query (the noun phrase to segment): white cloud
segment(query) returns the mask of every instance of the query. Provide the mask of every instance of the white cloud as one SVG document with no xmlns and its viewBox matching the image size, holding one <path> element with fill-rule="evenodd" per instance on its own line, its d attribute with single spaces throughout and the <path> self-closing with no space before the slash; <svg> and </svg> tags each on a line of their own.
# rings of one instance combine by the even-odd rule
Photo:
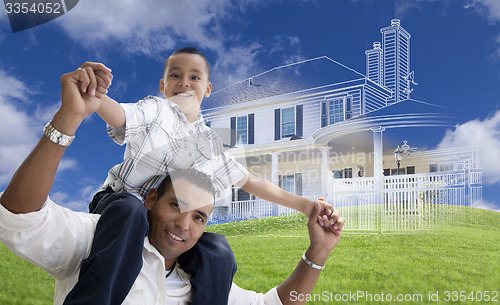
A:
<svg viewBox="0 0 500 305">
<path fill-rule="evenodd" d="M 35 128 L 35 121 L 26 113 L 17 107 L 16 101 L 22 100 L 26 100 L 29 93 L 29 90 L 24 83 L 9 75 L 4 70 L 0 69 L 0 129 L 2 132 L 0 134 L 0 185 L 7 183 L 18 166 L 33 147 L 37 140 L 38 134 Z"/>
<path fill-rule="evenodd" d="M 477 201 L 473 203 L 473 207 L 483 209 L 490 210 L 498 212 L 500 212 L 500 207 L 494 203 L 493 202 L 485 201 L 484 199 L 481 201 Z"/>
<path fill-rule="evenodd" d="M 77 169 L 78 167 L 78 161 L 74 159 L 70 158 L 63 158 L 59 164 L 57 171 L 62 171 L 70 169 Z"/>
<path fill-rule="evenodd" d="M 4 70 L 0 69 L 0 131 L 0 172 L 0 186 L 9 182 L 13 174 L 18 167 L 35 145 L 40 137 L 44 123 L 51 118 L 58 106 L 58 103 L 44 108 L 38 108 L 31 114 L 21 108 L 19 105 L 28 104 L 31 96 L 34 94 L 32 89 L 21 81 Z M 61 165 L 61 170 L 75 168 L 77 164 L 76 160 L 64 159 Z"/>
<path fill-rule="evenodd" d="M 498 159 L 500 155 L 500 109 L 491 116 L 483 120 L 476 119 L 456 126 L 454 130 L 448 130 L 445 136 L 438 146 L 438 148 L 462 147 L 469 146 L 474 146 L 478 147 L 479 159 L 484 175 L 484 183 L 489 184 L 500 184 L 500 163 Z"/>
<path fill-rule="evenodd" d="M 468 8 L 473 8 L 477 11 L 482 15 L 486 17 L 489 21 L 493 23 L 500 22 L 500 1 L 496 0 L 474 0 L 469 4 L 465 7 Z"/>
<path fill-rule="evenodd" d="M 88 212 L 88 207 L 93 197 L 100 189 L 101 185 L 93 184 L 82 186 L 77 192 L 69 194 L 65 191 L 55 191 L 51 192 L 50 196 L 53 201 L 60 205 L 70 209 L 74 211 L 81 212 Z"/>
<path fill-rule="evenodd" d="M 219 59 L 213 68 L 213 73 L 216 77 L 213 82 L 217 85 L 216 91 L 222 87 L 223 87 L 240 81 L 250 76 L 254 72 L 256 59 L 257 54 L 262 47 L 260 44 L 254 42 L 249 45 L 240 47 L 232 47 L 220 55 L 220 61 Z"/>
<path fill-rule="evenodd" d="M 99 48 L 107 44 L 121 44 L 129 52 L 155 56 L 173 48 L 177 43 L 194 42 L 201 47 L 216 50 L 220 48 L 220 35 L 219 20 L 224 18 L 233 5 L 229 0 L 214 1 L 208 0 L 167 1 L 147 0 L 140 1 L 130 0 L 112 0 L 106 1 L 94 0 L 80 1 L 78 5 L 64 17 L 58 19 L 65 32 L 76 41 L 80 42 L 84 47 L 93 46 Z"/>
<path fill-rule="evenodd" d="M 89 201 L 87 201 L 84 199 L 76 200 L 70 199 L 68 198 L 72 198 L 75 196 L 70 196 L 69 197 L 67 193 L 62 192 L 58 191 L 60 192 L 55 192 L 50 195 L 51 199 L 58 204 L 74 211 L 81 212 L 87 212 L 88 210 Z"/>
</svg>

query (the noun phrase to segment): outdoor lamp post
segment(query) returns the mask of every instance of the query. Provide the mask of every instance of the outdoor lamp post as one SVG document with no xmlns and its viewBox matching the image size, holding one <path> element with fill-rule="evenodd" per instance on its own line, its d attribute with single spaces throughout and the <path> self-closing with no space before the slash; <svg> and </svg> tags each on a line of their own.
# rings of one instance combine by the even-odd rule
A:
<svg viewBox="0 0 500 305">
<path fill-rule="evenodd" d="M 397 146 L 396 150 L 394 152 L 395 157 L 397 164 L 397 175 L 399 175 L 400 170 L 400 166 L 401 156 L 403 151 L 400 148 L 400 146 Z"/>
</svg>

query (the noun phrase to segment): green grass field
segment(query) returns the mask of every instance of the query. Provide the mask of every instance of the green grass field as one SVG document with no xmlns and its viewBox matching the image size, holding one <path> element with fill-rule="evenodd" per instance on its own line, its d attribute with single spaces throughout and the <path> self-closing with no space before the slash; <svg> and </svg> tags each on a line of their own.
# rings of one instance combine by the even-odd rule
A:
<svg viewBox="0 0 500 305">
<path fill-rule="evenodd" d="M 456 223 L 452 227 L 442 226 L 438 229 L 423 233 L 385 234 L 365 234 L 344 232 L 341 242 L 330 257 L 312 296 L 315 300 L 307 304 L 488 304 L 500 304 L 500 227 L 500 213 L 484 210 L 477 210 L 475 223 Z M 264 292 L 282 282 L 294 269 L 308 245 L 308 238 L 305 217 L 295 214 L 271 218 L 211 226 L 207 230 L 226 235 L 238 261 L 238 270 L 234 281 L 243 288 Z M 44 272 L 16 257 L 0 243 L 0 304 L 53 304 L 54 282 Z M 490 301 L 484 301 L 485 291 L 489 291 Z M 395 301 L 399 296 L 403 302 Z M 334 302 L 342 297 L 344 301 Z M 496 291 L 496 302 L 491 298 L 495 296 Z M 476 300 L 482 296 L 483 301 Z"/>
</svg>

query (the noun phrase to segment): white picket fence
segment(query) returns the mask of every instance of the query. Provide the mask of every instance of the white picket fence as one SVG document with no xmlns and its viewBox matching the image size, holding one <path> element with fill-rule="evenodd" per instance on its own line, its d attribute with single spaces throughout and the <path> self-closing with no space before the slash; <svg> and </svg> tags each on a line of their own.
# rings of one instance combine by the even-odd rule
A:
<svg viewBox="0 0 500 305">
<path fill-rule="evenodd" d="M 425 230 L 433 228 L 437 225 L 451 225 L 475 219 L 471 208 L 482 200 L 482 173 L 477 170 L 464 170 L 433 173 L 390 176 L 384 176 L 377 179 L 373 177 L 342 179 L 333 179 L 327 200 L 337 208 L 346 219 L 345 230 L 372 232 L 395 232 Z M 273 204 L 263 200 L 233 201 L 222 221 L 212 218 L 212 223 L 260 218 L 297 212 L 294 210 Z M 311 199 L 317 199 L 320 195 L 304 196 Z"/>
<path fill-rule="evenodd" d="M 482 198 L 482 176 L 480 171 L 451 171 L 435 173 L 391 176 L 380 177 L 380 181 L 373 177 L 333 180 L 332 185 L 332 194 L 330 199 L 346 219 L 345 230 L 389 232 L 424 230 L 433 228 L 437 225 L 450 225 L 474 220 L 473 210 L 469 207 L 474 207 Z"/>
</svg>

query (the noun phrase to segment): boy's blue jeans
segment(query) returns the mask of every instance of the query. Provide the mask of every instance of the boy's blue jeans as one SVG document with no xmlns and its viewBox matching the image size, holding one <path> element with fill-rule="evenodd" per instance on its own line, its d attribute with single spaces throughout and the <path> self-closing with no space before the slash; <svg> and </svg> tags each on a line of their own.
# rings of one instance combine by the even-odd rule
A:
<svg viewBox="0 0 500 305">
<path fill-rule="evenodd" d="M 76 304 L 81 305 L 108 305 L 121 304 L 127 295 L 136 279 L 142 267 L 142 253 L 145 237 L 148 233 L 149 227 L 147 216 L 147 210 L 141 200 L 128 193 L 116 193 L 109 188 L 96 194 L 89 207 L 91 213 L 97 213 L 102 215 L 97 224 L 94 240 L 90 254 L 82 263 L 78 282 L 68 295 L 64 303 L 66 305 Z M 191 283 L 194 290 L 192 304 L 227 304 L 228 297 L 236 267 L 236 263 L 233 253 L 224 236 L 205 232 L 194 247 L 179 258 L 179 263 L 185 272 L 191 274 Z"/>
</svg>

